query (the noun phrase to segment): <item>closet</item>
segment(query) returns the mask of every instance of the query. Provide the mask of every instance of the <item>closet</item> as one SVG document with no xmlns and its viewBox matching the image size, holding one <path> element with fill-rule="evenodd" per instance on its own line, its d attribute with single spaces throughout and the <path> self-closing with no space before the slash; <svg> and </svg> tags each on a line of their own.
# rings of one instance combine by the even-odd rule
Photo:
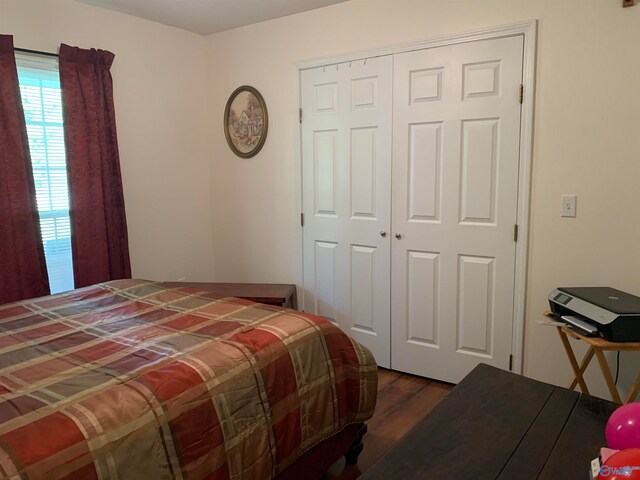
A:
<svg viewBox="0 0 640 480">
<path fill-rule="evenodd" d="M 519 177 L 524 35 L 512 35 L 407 51 L 309 68 L 300 70 L 303 224 L 303 306 L 306 311 L 326 317 L 371 350 L 380 366 L 455 383 L 480 362 L 509 369 L 513 330 Z"/>
</svg>

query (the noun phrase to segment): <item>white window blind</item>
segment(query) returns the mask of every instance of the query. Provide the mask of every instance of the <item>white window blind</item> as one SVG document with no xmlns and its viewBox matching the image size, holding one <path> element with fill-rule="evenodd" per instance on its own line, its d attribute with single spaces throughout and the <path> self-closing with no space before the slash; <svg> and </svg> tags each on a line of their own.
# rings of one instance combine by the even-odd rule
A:
<svg viewBox="0 0 640 480">
<path fill-rule="evenodd" d="M 70 231 L 69 204 L 60 85 L 57 58 L 16 54 L 21 94 L 27 129 L 42 236 L 51 291 L 55 293 L 74 289 Z"/>
</svg>

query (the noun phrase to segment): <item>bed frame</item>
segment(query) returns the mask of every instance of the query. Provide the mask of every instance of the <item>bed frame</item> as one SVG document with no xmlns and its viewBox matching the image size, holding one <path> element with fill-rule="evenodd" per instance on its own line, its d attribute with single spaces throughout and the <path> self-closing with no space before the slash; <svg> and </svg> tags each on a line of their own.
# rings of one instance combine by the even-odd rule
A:
<svg viewBox="0 0 640 480">
<path fill-rule="evenodd" d="M 363 438 L 367 431 L 367 426 L 363 423 L 349 425 L 340 432 L 325 440 L 306 452 L 298 459 L 277 476 L 276 480 L 318 479 L 338 460 L 344 455 L 347 466 L 356 465 L 360 454 L 363 449 Z"/>
</svg>

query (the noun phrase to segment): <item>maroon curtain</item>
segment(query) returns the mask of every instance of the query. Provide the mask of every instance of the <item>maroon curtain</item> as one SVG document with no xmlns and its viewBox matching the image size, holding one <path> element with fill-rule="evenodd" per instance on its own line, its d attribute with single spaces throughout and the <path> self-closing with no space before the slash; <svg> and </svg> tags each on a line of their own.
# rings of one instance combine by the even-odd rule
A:
<svg viewBox="0 0 640 480">
<path fill-rule="evenodd" d="M 125 210 L 117 141 L 112 82 L 110 68 L 115 56 L 111 52 L 93 49 L 87 50 L 62 44 L 60 48 L 60 73 L 70 201 L 71 238 L 76 288 L 114 279 L 131 277 Z"/>
<path fill-rule="evenodd" d="M 49 284 L 37 209 L 34 183 L 24 116 L 21 99 L 12 36 L 0 34 L 0 304 L 49 294 Z"/>
</svg>

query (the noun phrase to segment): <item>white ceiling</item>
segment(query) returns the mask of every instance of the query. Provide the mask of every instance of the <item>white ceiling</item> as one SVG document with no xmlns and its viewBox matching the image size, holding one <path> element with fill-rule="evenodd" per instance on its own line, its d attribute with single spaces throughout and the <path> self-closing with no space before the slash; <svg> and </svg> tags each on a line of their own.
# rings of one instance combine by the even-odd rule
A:
<svg viewBox="0 0 640 480">
<path fill-rule="evenodd" d="M 346 1 L 347 0 L 76 0 L 76 1 L 120 12 L 154 21 L 204 35 L 210 34 L 271 19 L 311 10 Z"/>
</svg>

